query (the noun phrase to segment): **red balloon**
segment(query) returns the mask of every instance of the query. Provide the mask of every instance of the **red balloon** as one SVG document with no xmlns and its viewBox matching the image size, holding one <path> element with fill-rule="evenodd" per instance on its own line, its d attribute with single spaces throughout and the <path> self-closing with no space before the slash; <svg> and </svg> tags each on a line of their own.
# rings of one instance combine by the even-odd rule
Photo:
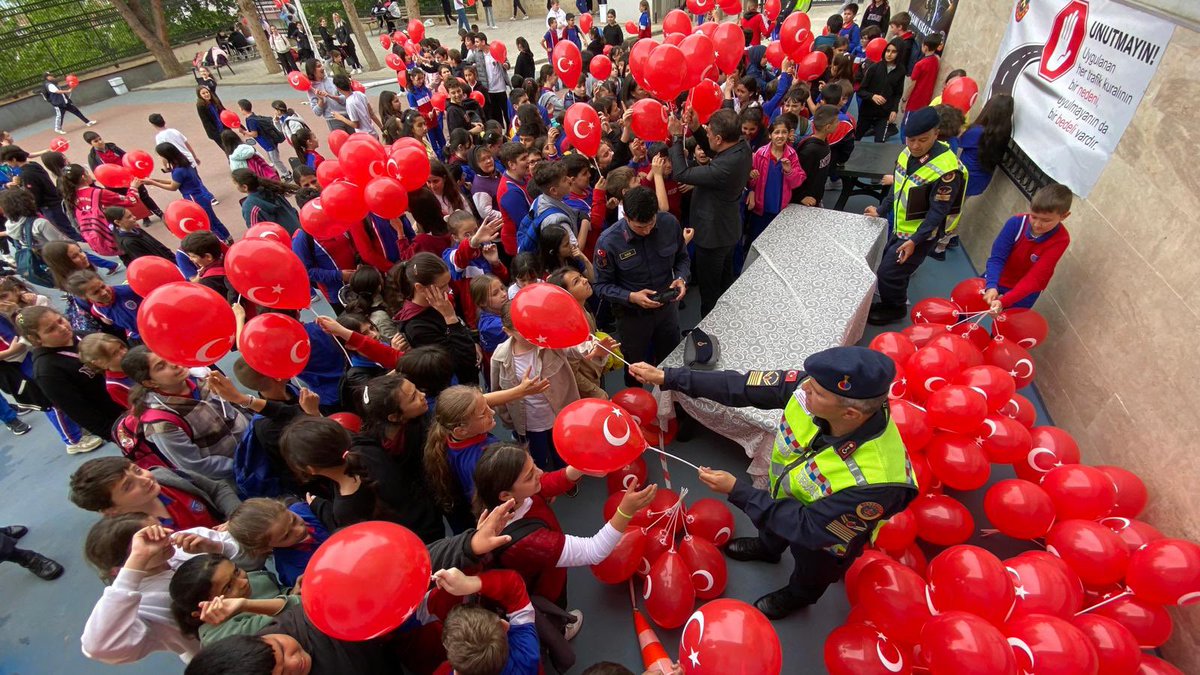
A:
<svg viewBox="0 0 1200 675">
<path fill-rule="evenodd" d="M 1165 538 L 1153 541 L 1133 553 L 1129 561 L 1126 583 L 1136 596 L 1149 602 L 1158 604 L 1187 606 L 1200 602 L 1200 546 L 1187 540 Z"/>
<path fill-rule="evenodd" d="M 629 69 L 636 82 L 644 88 L 646 87 L 645 80 L 645 66 L 649 56 L 659 43 L 650 38 L 643 38 L 636 41 L 630 50 L 629 57 Z"/>
<path fill-rule="evenodd" d="M 1103 525 L 1089 520 L 1062 520 L 1053 526 L 1046 536 L 1046 548 L 1048 552 L 1059 557 L 1077 574 L 1085 585 L 1094 588 L 1115 584 L 1123 579 L 1129 564 L 1129 553 L 1118 535 Z"/>
<path fill-rule="evenodd" d="M 734 520 L 731 512 L 724 502 L 709 497 L 695 502 L 688 508 L 684 521 L 688 533 L 705 539 L 718 547 L 724 546 L 731 538 L 734 528 Z"/>
<path fill-rule="evenodd" d="M 49 144 L 49 149 L 54 152 L 64 153 L 68 151 L 70 146 L 68 139 L 61 137 L 56 137 L 51 140 Z"/>
<path fill-rule="evenodd" d="M 917 526 L 916 520 L 908 510 L 904 510 L 897 513 L 881 524 L 876 533 L 873 545 L 890 552 L 902 552 L 915 541 Z"/>
<path fill-rule="evenodd" d="M 954 383 L 966 386 L 983 394 L 987 402 L 987 409 L 989 413 L 995 413 L 1011 400 L 1015 392 L 1015 382 L 1009 374 L 996 366 L 986 365 L 979 365 L 966 368 L 954 379 Z"/>
<path fill-rule="evenodd" d="M 905 365 L 909 391 L 918 402 L 923 401 L 935 391 L 949 384 L 957 375 L 960 370 L 959 360 L 953 353 L 937 347 L 924 347 L 917 350 Z"/>
<path fill-rule="evenodd" d="M 177 266 L 165 259 L 155 256 L 142 256 L 130 262 L 127 269 L 127 282 L 133 291 L 144 298 L 157 288 L 170 283 L 186 281 Z"/>
<path fill-rule="evenodd" d="M 974 313 L 988 310 L 990 306 L 983 298 L 986 282 L 982 277 L 970 277 L 958 283 L 951 292 L 951 299 L 964 313 Z M 877 38 L 878 41 L 884 38 Z"/>
<path fill-rule="evenodd" d="M 311 83 L 307 76 L 299 71 L 293 71 L 287 74 L 287 80 L 290 86 L 297 91 L 306 92 L 311 89 Z"/>
<path fill-rule="evenodd" d="M 217 362 L 233 347 L 236 324 L 232 309 L 223 297 L 208 287 L 188 282 L 175 282 L 158 287 L 145 297 L 137 312 L 137 326 L 146 346 L 157 355 L 172 364 L 188 367 L 208 366 Z"/>
<path fill-rule="evenodd" d="M 579 48 L 569 40 L 561 40 L 554 48 L 551 55 L 551 62 L 555 72 L 566 88 L 574 88 L 578 82 L 582 72 L 582 58 Z"/>
<path fill-rule="evenodd" d="M 781 0 L 766 0 L 763 6 L 763 13 L 769 22 L 773 23 L 781 12 Z"/>
<path fill-rule="evenodd" d="M 385 63 L 388 67 L 397 72 L 405 70 L 406 66 L 404 58 L 400 55 L 390 51 L 385 57 Z"/>
<path fill-rule="evenodd" d="M 583 34 L 590 35 L 594 25 L 593 16 L 589 13 L 582 13 L 578 19 L 578 25 Z"/>
<path fill-rule="evenodd" d="M 898 400 L 890 403 L 889 407 L 894 421 L 899 431 L 906 448 L 910 454 L 920 451 L 929 443 L 933 436 L 933 429 L 929 426 L 925 410 L 907 401 Z"/>
<path fill-rule="evenodd" d="M 363 196 L 363 189 L 360 185 L 344 181 L 340 181 L 332 184 L 322 190 L 320 200 L 329 217 L 346 224 L 342 231 L 348 230 L 348 224 L 364 219 L 368 214 L 368 207 Z"/>
<path fill-rule="evenodd" d="M 978 96 L 979 90 L 978 84 L 970 77 L 963 76 L 953 80 L 944 87 L 942 94 L 942 98 L 944 102 L 966 113 L 970 110 Z"/>
<path fill-rule="evenodd" d="M 1147 544 L 1165 537 L 1158 529 L 1145 522 L 1124 517 L 1108 516 L 1097 521 L 1112 530 L 1122 539 L 1131 555 Z"/>
<path fill-rule="evenodd" d="M 326 209 L 323 205 L 321 196 L 307 202 L 300 210 L 299 215 L 302 229 L 316 239 L 326 239 L 335 237 L 343 234 L 349 230 L 350 222 L 340 219 L 340 215 L 336 220 L 332 213 L 333 209 Z"/>
<path fill-rule="evenodd" d="M 657 560 L 670 549 L 674 541 L 673 537 L 669 538 L 665 524 L 660 524 L 653 527 L 639 527 L 646 535 L 646 547 L 638 569 L 636 573 L 644 578 L 648 575 L 653 561 Z M 646 509 L 638 513 L 644 515 Z M 631 526 L 635 526 L 631 520 Z"/>
<path fill-rule="evenodd" d="M 993 323 L 993 335 L 1002 336 L 1028 350 L 1033 348 L 1044 342 L 1048 334 L 1049 327 L 1046 321 L 1035 309 L 1016 309 L 1007 311 L 996 317 Z"/>
<path fill-rule="evenodd" d="M 963 385 L 951 384 L 934 391 L 929 397 L 926 402 L 929 423 L 935 428 L 962 434 L 975 434 L 987 415 L 987 400 L 983 394 Z"/>
<path fill-rule="evenodd" d="M 865 623 L 847 623 L 830 632 L 824 643 L 824 659 L 827 671 L 832 675 L 891 675 L 912 673 L 913 659 L 908 649 L 889 639 L 876 628 Z"/>
<path fill-rule="evenodd" d="M 902 329 L 901 333 L 909 338 L 917 350 L 918 349 L 925 347 L 932 338 L 936 336 L 951 331 L 950 327 L 942 324 L 911 324 Z"/>
<path fill-rule="evenodd" d="M 687 567 L 691 572 L 691 577 L 695 591 L 696 598 L 700 600 L 708 600 L 718 597 L 724 592 L 727 582 L 727 569 L 724 557 L 714 544 L 706 539 L 690 535 L 684 536 L 679 545 L 678 551 Z"/>
<path fill-rule="evenodd" d="M 477 103 L 480 107 L 486 105 L 486 99 L 483 93 L 474 89 L 470 94 L 470 98 Z"/>
<path fill-rule="evenodd" d="M 717 6 L 716 0 L 687 0 L 686 4 L 689 12 L 692 14 L 701 16 L 706 14 Z M 715 22 L 707 22 L 698 26 L 698 30 L 707 26 L 715 26 Z"/>
<path fill-rule="evenodd" d="M 302 602 L 305 615 L 322 633 L 339 640 L 364 641 L 386 634 L 401 625 L 421 603 L 429 586 L 431 563 L 426 547 L 417 536 L 402 526 L 384 521 L 370 521 L 352 525 L 335 533 L 316 550 L 305 569 Z"/>
<path fill-rule="evenodd" d="M 977 437 L 988 460 L 993 463 L 1011 463 L 1016 462 L 1027 456 L 1032 447 L 1032 439 L 1028 430 L 1017 421 L 1001 415 L 989 415 L 979 429 Z"/>
<path fill-rule="evenodd" d="M 704 78 L 705 71 L 713 67 L 715 60 L 715 46 L 710 38 L 702 33 L 695 33 L 684 38 L 678 46 L 686 65 L 686 73 L 683 90 L 692 89 L 698 85 Z"/>
<path fill-rule="evenodd" d="M 811 32 L 810 18 L 803 12 L 793 12 L 784 21 L 780 27 L 779 34 L 782 51 L 790 58 L 795 61 L 804 57 L 810 50 L 814 37 Z"/>
<path fill-rule="evenodd" d="M 507 60 L 507 46 L 499 40 L 490 42 L 489 47 L 489 52 L 495 61 L 502 64 Z"/>
<path fill-rule="evenodd" d="M 951 433 L 937 433 L 926 447 L 925 454 L 931 468 L 936 476 L 948 487 L 955 490 L 966 491 L 978 489 L 986 483 L 990 474 L 990 465 L 978 443 L 968 437 Z"/>
<path fill-rule="evenodd" d="M 631 35 L 636 35 L 639 31 L 639 26 L 633 20 L 628 20 L 625 25 L 625 31 Z"/>
<path fill-rule="evenodd" d="M 647 467 L 643 458 L 638 457 L 631 463 L 608 474 L 606 478 L 607 490 L 609 494 L 624 493 L 628 488 L 633 487 L 639 489 L 646 484 L 647 474 Z"/>
<path fill-rule="evenodd" d="M 723 97 L 720 87 L 713 81 L 705 79 L 692 88 L 688 101 L 701 123 L 706 123 L 713 113 L 720 109 L 722 105 Z"/>
<path fill-rule="evenodd" d="M 1135 474 L 1121 467 L 1104 465 L 1095 467 L 1106 473 L 1112 481 L 1116 490 L 1116 501 L 1110 515 L 1131 518 L 1137 517 L 1144 509 L 1148 500 L 1147 490 L 1141 479 Z"/>
<path fill-rule="evenodd" d="M 69 88 L 74 88 L 78 86 L 79 82 L 79 78 L 74 74 L 68 74 L 64 79 L 66 83 Z"/>
<path fill-rule="evenodd" d="M 646 577 L 643 596 L 647 613 L 656 624 L 664 628 L 672 629 L 683 625 L 691 614 L 696 600 L 696 592 L 691 577 L 691 572 L 678 551 L 668 550 L 659 556 L 651 565 L 650 572 Z"/>
<path fill-rule="evenodd" d="M 917 521 L 919 538 L 930 543 L 942 546 L 948 546 L 962 543 L 969 539 L 974 530 L 974 521 L 969 511 L 959 502 L 951 497 L 943 495 L 921 496 L 908 507 Z"/>
<path fill-rule="evenodd" d="M 1057 559 L 1040 552 L 1030 552 L 1003 561 L 1014 587 L 1015 599 L 1012 618 L 1034 614 L 1047 614 L 1070 620 L 1080 608 L 1083 592 L 1078 577 Z"/>
<path fill-rule="evenodd" d="M 919 640 L 921 628 L 931 615 L 926 603 L 926 583 L 919 574 L 908 567 L 876 561 L 863 568 L 857 579 L 859 599 L 869 620 L 879 626 L 883 632 L 904 643 L 913 644 Z"/>
<path fill-rule="evenodd" d="M 225 257 L 225 269 L 229 283 L 242 295 L 259 306 L 299 311 L 310 306 L 311 290 L 308 275 L 303 263 L 291 249 L 279 245 L 275 242 L 261 238 L 245 238 L 231 246 Z"/>
<path fill-rule="evenodd" d="M 653 99 L 647 98 L 635 102 L 631 108 L 632 112 L 631 126 L 636 136 L 648 142 L 666 141 L 668 137 L 667 116 L 667 108 L 660 102 Z"/>
<path fill-rule="evenodd" d="M 363 193 L 363 199 L 370 212 L 383 218 L 388 219 L 400 217 L 408 210 L 408 193 L 398 180 L 385 175 L 375 177 L 368 182 Z"/>
<path fill-rule="evenodd" d="M 619 391 L 612 395 L 611 400 L 614 404 L 618 405 L 633 415 L 638 424 L 643 426 L 655 422 L 657 418 L 658 403 L 654 397 L 648 390 L 638 387 L 630 387 Z"/>
<path fill-rule="evenodd" d="M 980 353 L 990 345 L 992 337 L 988 332 L 981 324 L 968 322 L 951 329 L 951 332 L 969 341 Z"/>
<path fill-rule="evenodd" d="M 609 402 L 597 399 L 581 399 L 570 404 L 558 413 L 553 430 L 553 440 L 560 455 L 568 464 L 584 472 L 607 473 L 629 464 L 646 449 L 646 441 L 628 413 Z M 531 284 L 523 290 L 546 284 Z"/>
<path fill-rule="evenodd" d="M 373 177 L 386 175 L 387 156 L 382 146 L 367 134 L 355 134 L 352 141 L 348 138 L 338 151 L 339 167 L 349 183 L 359 186 L 366 185 Z M 322 192 L 322 196 L 333 209 L 328 190 L 331 185 Z M 361 219 L 347 215 L 347 219 L 354 220 Z M 350 186 L 342 186 L 343 191 Z M 356 191 L 362 191 L 360 186 Z"/>
<path fill-rule="evenodd" d="M 1050 498 L 1042 488 L 1030 482 L 1018 479 L 1008 479 L 996 483 L 987 490 L 984 501 L 984 510 L 989 520 L 1000 532 L 1016 539 L 1029 540 L 1044 537 L 1053 525 L 1056 516 L 1053 504 Z"/>
<path fill-rule="evenodd" d="M 1025 397 L 1019 394 L 1014 394 L 1013 398 L 999 410 L 1000 414 L 1016 420 L 1028 429 L 1032 429 L 1036 421 L 1036 410 L 1030 401 Z"/>
<path fill-rule="evenodd" d="M 1135 675 L 1142 656 L 1136 639 L 1129 630 L 1114 620 L 1106 617 L 1090 614 L 1085 614 L 1071 619 L 1071 623 L 1085 635 L 1095 648 L 1099 661 L 1099 675 Z"/>
<path fill-rule="evenodd" d="M 928 567 L 928 561 L 921 549 L 916 543 L 908 546 L 899 556 L 895 558 L 897 562 L 911 569 L 924 578 Z"/>
<path fill-rule="evenodd" d="M 445 112 L 448 96 L 444 92 L 439 91 L 432 93 L 431 100 L 431 104 L 436 111 Z"/>
<path fill-rule="evenodd" d="M 242 123 L 240 118 L 237 113 L 231 110 L 222 110 L 219 115 L 220 121 L 227 127 L 231 129 L 236 129 L 241 127 Z"/>
<path fill-rule="evenodd" d="M 129 169 L 122 165 L 116 164 L 98 164 L 94 170 L 95 179 L 105 187 L 110 188 L 128 188 L 134 178 L 134 176 Z"/>
<path fill-rule="evenodd" d="M 779 675 L 782 671 L 782 651 L 778 635 L 770 621 L 757 609 L 742 601 L 731 599 L 716 599 L 703 605 L 687 619 L 680 637 L 679 650 L 679 663 L 685 675 Z"/>
<path fill-rule="evenodd" d="M 418 190 L 426 184 L 431 171 L 430 160 L 424 148 L 420 147 L 403 146 L 392 151 L 386 167 L 387 174 L 399 180 L 406 190 L 410 192 Z"/>
<path fill-rule="evenodd" d="M 904 399 L 908 394 L 908 381 L 903 366 L 897 364 L 895 367 L 895 374 L 888 390 L 888 395 L 889 401 L 894 401 Z"/>
<path fill-rule="evenodd" d="M 811 81 L 821 76 L 825 71 L 828 66 L 828 59 L 823 52 L 811 52 L 801 58 L 797 64 L 797 78 L 801 81 Z"/>
<path fill-rule="evenodd" d="M 590 158 L 595 157 L 600 147 L 603 132 L 601 122 L 597 111 L 591 105 L 572 105 L 567 110 L 564 117 L 563 126 L 567 138 L 573 146 L 582 154 Z"/>
<path fill-rule="evenodd" d="M 877 63 L 883 60 L 885 50 L 888 44 L 887 39 L 882 37 L 878 37 L 869 41 L 865 49 L 866 60 Z"/>
<path fill-rule="evenodd" d="M 606 80 L 612 75 L 613 65 L 610 58 L 602 54 L 593 57 L 589 64 L 589 73 L 595 78 L 599 80 Z"/>
<path fill-rule="evenodd" d="M 265 313 L 250 319 L 243 328 L 239 338 L 239 349 L 247 364 L 257 371 L 269 377 L 286 380 L 294 377 L 305 369 L 311 353 L 311 345 L 309 337 L 303 326 L 295 319 L 279 313 Z"/>
<path fill-rule="evenodd" d="M 889 331 L 881 333 L 871 340 L 869 348 L 889 356 L 897 365 L 903 365 L 915 353 L 916 348 L 908 337 L 902 333 Z"/>
<path fill-rule="evenodd" d="M 1157 657 L 1143 653 L 1137 670 L 1135 675 L 1184 675 L 1183 671 L 1166 661 Z"/>
<path fill-rule="evenodd" d="M 716 65 L 721 72 L 729 74 L 735 71 L 742 58 L 744 51 L 744 38 L 741 30 L 736 23 L 719 23 L 711 36 L 716 50 Z"/>
<path fill-rule="evenodd" d="M 678 431 L 678 420 L 675 418 L 669 418 L 665 429 L 654 423 L 640 425 L 643 433 L 643 436 L 647 438 L 649 444 L 661 448 L 673 442 L 676 438 Z"/>
<path fill-rule="evenodd" d="M 247 229 L 246 233 L 243 235 L 243 239 L 261 239 L 282 245 L 290 250 L 292 236 L 281 226 L 276 223 L 265 221 L 260 221 L 259 223 Z"/>
<path fill-rule="evenodd" d="M 122 163 L 134 177 L 141 179 L 149 178 L 155 168 L 155 163 L 152 157 L 146 151 L 134 149 L 128 152 L 122 157 Z"/>
<path fill-rule="evenodd" d="M 589 325 L 581 307 L 567 291 L 552 284 L 530 284 L 519 290 L 511 302 L 511 313 L 514 326 L 521 335 L 539 347 L 558 349 L 573 347 L 589 339 L 590 335 Z M 632 458 L 626 461 L 613 464 L 610 470 L 628 463 Z M 644 439 L 638 452 L 645 449 Z M 641 438 L 640 431 L 635 429 L 637 437 Z M 631 427 L 637 427 L 636 422 L 630 422 Z"/>
<path fill-rule="evenodd" d="M 1173 620 L 1165 608 L 1159 605 L 1134 596 L 1121 598 L 1089 610 L 1088 613 L 1113 619 L 1129 630 L 1134 636 L 1141 648 L 1148 649 L 1160 646 L 1168 640 L 1173 630 Z"/>
<path fill-rule="evenodd" d="M 362 422 L 361 418 L 357 414 L 346 412 L 340 412 L 327 416 L 332 420 L 336 421 L 340 425 L 352 433 L 357 433 L 361 430 Z"/>
<path fill-rule="evenodd" d="M 1025 387 L 1035 378 L 1035 364 L 1028 352 L 1014 341 L 998 335 L 989 347 L 984 350 L 985 361 L 1006 371 L 1014 378 L 1018 389 Z"/>
<path fill-rule="evenodd" d="M 982 618 L 968 611 L 951 611 L 935 616 L 927 622 L 921 634 L 920 644 L 922 657 L 928 660 L 929 673 L 969 673 L 973 675 L 1008 675 L 1017 672 L 1015 657 L 1004 635 L 999 629 Z"/>
<path fill-rule="evenodd" d="M 691 33 L 693 28 L 690 17 L 683 11 L 679 9 L 674 9 L 666 14 L 662 21 L 662 27 L 663 33 L 668 35 L 675 33 L 686 35 Z"/>
<path fill-rule="evenodd" d="M 1006 631 L 1020 670 L 1027 673 L 1065 674 L 1084 673 L 1097 673 L 1099 668 L 1099 658 L 1094 647 L 1082 631 L 1064 619 L 1049 615 L 1034 614 L 1015 618 L 1007 624 Z"/>
<path fill-rule="evenodd" d="M 1009 575 L 1001 561 L 992 553 L 976 546 L 958 545 L 945 550 L 930 561 L 928 571 L 929 586 L 928 599 L 929 608 L 936 614 L 956 610 L 975 614 L 998 626 L 1007 620 L 1012 610 L 1015 596 Z"/>
<path fill-rule="evenodd" d="M 390 50 L 392 46 L 392 39 L 390 35 L 386 34 L 381 34 L 379 37 L 379 42 L 381 46 L 384 50 Z"/>
<path fill-rule="evenodd" d="M 1015 463 L 1013 467 L 1018 477 L 1038 483 L 1046 473 L 1057 466 L 1068 464 L 1078 464 L 1080 460 L 1080 452 L 1076 443 L 1069 433 L 1056 427 L 1043 426 L 1031 428 L 1031 449 L 1024 459 Z"/>
<path fill-rule="evenodd" d="M 1106 474 L 1096 468 L 1079 464 L 1066 464 L 1052 469 L 1043 476 L 1040 484 L 1053 501 L 1059 518 L 1063 520 L 1075 519 L 1096 520 L 1105 516 L 1110 512 L 1115 501 L 1115 488 Z"/>
<path fill-rule="evenodd" d="M 865 568 L 872 563 L 878 561 L 893 565 L 901 564 L 884 552 L 876 549 L 864 549 L 859 557 L 852 562 L 843 577 L 847 598 L 851 606 L 857 606 L 859 596 L 858 577 Z"/>
<path fill-rule="evenodd" d="M 343 129 L 334 129 L 328 134 L 327 142 L 331 152 L 336 156 L 341 150 L 341 149 L 351 135 Z M 326 160 L 330 162 L 335 160 Z M 340 167 L 338 170 L 340 176 Z M 324 166 L 325 162 L 321 164 Z"/>
<path fill-rule="evenodd" d="M 680 495 L 671 489 L 660 488 L 656 493 L 650 504 L 645 508 L 637 512 L 631 522 L 633 526 L 648 527 L 661 516 L 679 503 L 681 510 L 681 515 L 686 517 L 686 510 L 682 507 Z M 666 518 L 659 522 L 658 527 L 666 527 Z"/>
<path fill-rule="evenodd" d="M 616 584 L 623 583 L 629 580 L 638 569 L 643 557 L 646 546 L 646 536 L 640 528 L 630 527 L 625 530 L 613 551 L 601 562 L 590 567 L 594 576 L 603 583 Z"/>
<path fill-rule="evenodd" d="M 181 239 L 193 232 L 211 229 L 207 212 L 198 204 L 186 199 L 179 199 L 169 204 L 165 210 L 163 219 L 170 231 Z"/>
<path fill-rule="evenodd" d="M 960 310 L 952 301 L 939 297 L 930 297 L 916 302 L 910 311 L 910 317 L 913 324 L 930 323 L 949 325 L 957 323 Z"/>
<path fill-rule="evenodd" d="M 958 360 L 961 369 L 984 365 L 984 359 L 981 351 L 968 340 L 952 332 L 942 332 L 933 336 L 924 346 L 941 348 L 954 354 Z"/>
<path fill-rule="evenodd" d="M 688 74 L 687 65 L 682 52 L 677 46 L 670 44 L 663 44 L 655 48 L 648 57 L 645 65 L 643 77 L 650 92 L 656 97 L 664 101 L 669 101 L 673 99 L 684 90 Z"/>
<path fill-rule="evenodd" d="M 419 18 L 413 18 L 408 22 L 407 29 L 408 38 L 413 43 L 419 43 L 425 38 L 425 27 Z"/>
</svg>

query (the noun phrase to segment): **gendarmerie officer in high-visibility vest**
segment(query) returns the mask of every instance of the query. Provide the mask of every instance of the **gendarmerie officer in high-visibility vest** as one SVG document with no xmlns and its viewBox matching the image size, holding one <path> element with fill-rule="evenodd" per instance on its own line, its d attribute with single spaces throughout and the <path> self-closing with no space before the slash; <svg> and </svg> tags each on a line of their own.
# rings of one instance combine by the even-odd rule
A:
<svg viewBox="0 0 1200 675">
<path fill-rule="evenodd" d="M 633 364 L 631 371 L 643 382 L 731 406 L 748 406 L 764 409 L 784 409 L 771 455 L 768 490 L 756 489 L 747 477 L 736 478 L 728 472 L 702 468 L 699 479 L 745 512 L 758 528 L 758 536 L 731 539 L 725 550 L 733 560 L 778 562 L 783 551 L 790 547 L 796 563 L 788 585 L 756 600 L 755 607 L 774 620 L 816 602 L 830 585 L 840 579 L 883 521 L 906 508 L 919 492 L 905 446 L 889 413 L 887 392 L 896 372 L 891 358 L 862 347 L 837 347 L 813 354 L 805 360 L 804 370 L 738 371 L 694 371 L 684 368 L 659 369 L 644 363 Z"/>
<path fill-rule="evenodd" d="M 892 189 L 879 207 L 869 207 L 864 211 L 867 216 L 892 217 L 893 227 L 877 271 L 877 287 L 879 301 L 871 306 L 867 321 L 874 325 L 885 325 L 901 319 L 907 314 L 907 291 L 910 278 L 946 231 L 956 228 L 962 206 L 967 171 L 949 145 L 937 140 L 939 119 L 935 108 L 925 107 L 910 113 L 905 121 L 906 147 L 898 157 Z"/>
</svg>

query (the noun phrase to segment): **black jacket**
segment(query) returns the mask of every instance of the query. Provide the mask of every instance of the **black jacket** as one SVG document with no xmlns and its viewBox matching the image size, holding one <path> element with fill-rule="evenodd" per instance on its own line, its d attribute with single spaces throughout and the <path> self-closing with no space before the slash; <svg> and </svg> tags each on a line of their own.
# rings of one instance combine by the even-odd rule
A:
<svg viewBox="0 0 1200 675">
<path fill-rule="evenodd" d="M 739 142 L 715 155 L 709 151 L 706 131 L 701 127 L 694 133 L 697 143 L 712 159 L 707 165 L 700 165 L 690 161 L 685 155 L 683 137 L 676 137 L 669 150 L 673 177 L 677 182 L 701 188 L 693 191 L 690 209 L 690 226 L 695 228 L 695 246 L 702 248 L 733 247 L 742 235 L 741 200 L 752 166 L 752 151 L 747 143 Z"/>
<path fill-rule="evenodd" d="M 606 44 L 615 47 L 620 46 L 624 40 L 623 28 L 618 24 L 610 25 L 606 24 L 603 28 L 603 37 Z"/>
<path fill-rule="evenodd" d="M 805 172 L 805 180 L 792 192 L 792 203 L 800 203 L 806 197 L 813 197 L 819 206 L 825 193 L 825 184 L 830 170 L 831 156 L 830 147 L 826 141 L 812 136 L 807 136 L 796 145 L 799 163 Z"/>
<path fill-rule="evenodd" d="M 102 163 L 99 158 L 95 147 L 91 147 L 88 156 L 88 166 L 94 171 L 98 165 Z M 114 143 L 109 142 L 105 144 L 107 150 L 116 153 L 118 157 L 123 157 L 126 152 Z"/>
<path fill-rule="evenodd" d="M 445 531 L 441 513 L 426 483 L 423 462 L 423 445 L 426 434 L 423 422 L 419 420 L 409 424 L 404 431 L 403 446 L 394 452 L 387 451 L 378 438 L 365 434 L 355 435 L 351 450 L 361 455 L 378 498 L 390 513 L 389 519 L 411 530 L 428 544 L 443 538 Z"/>
<path fill-rule="evenodd" d="M 885 63 L 881 62 L 873 64 L 866 69 L 860 89 L 860 120 L 887 117 L 891 112 L 896 112 L 903 90 L 905 77 L 904 68 L 898 55 L 896 66 L 889 71 Z M 875 95 L 880 95 L 887 99 L 884 104 L 877 104 L 871 99 Z"/>
<path fill-rule="evenodd" d="M 302 604 L 289 605 L 257 634 L 262 635 L 281 633 L 292 636 L 312 658 L 311 675 L 342 675 L 348 673 L 382 673 L 397 671 L 396 664 L 400 655 L 397 642 L 391 633 L 374 639 L 358 642 L 345 641 L 327 636 L 315 627 L 305 615 Z"/>
<path fill-rule="evenodd" d="M 175 260 L 174 256 L 168 248 L 148 233 L 139 231 L 125 232 L 118 229 L 115 234 L 117 247 L 120 252 L 119 256 L 122 262 L 126 265 L 138 258 L 146 256 L 155 256 L 163 258 L 174 264 Z"/>
<path fill-rule="evenodd" d="M 479 369 L 477 363 L 476 344 L 472 338 L 469 330 L 461 320 L 453 324 L 448 324 L 437 310 L 429 307 L 412 316 L 407 315 L 407 304 L 397 316 L 398 326 L 412 348 L 428 345 L 438 345 L 448 350 L 454 362 L 454 371 L 460 385 L 474 385 L 479 379 Z"/>
<path fill-rule="evenodd" d="M 520 52 L 517 56 L 514 68 L 514 74 L 519 75 L 526 79 L 534 78 L 536 74 L 533 55 L 529 52 Z"/>
<path fill-rule="evenodd" d="M 211 113 L 209 105 L 202 106 L 197 106 L 197 113 L 206 134 L 212 141 L 220 142 L 220 134 L 224 129 L 223 125 L 216 120 Z M 223 106 L 217 106 L 217 116 L 224 110 Z"/>
<path fill-rule="evenodd" d="M 36 347 L 33 351 L 33 364 L 34 380 L 55 406 L 86 430 L 105 439 L 110 439 L 113 425 L 125 411 L 108 395 L 104 374 L 92 371 L 83 365 L 77 355 L 78 345 L 58 348 Z"/>
<path fill-rule="evenodd" d="M 21 168 L 20 183 L 32 193 L 39 208 L 50 206 L 61 208 L 63 199 L 61 193 L 58 189 L 55 182 L 41 164 L 28 160 Z"/>
<path fill-rule="evenodd" d="M 447 134 L 459 128 L 470 130 L 471 125 L 476 122 L 480 122 L 482 118 L 479 104 L 474 99 L 466 98 L 459 105 L 447 101 L 445 113 L 446 127 Z"/>
</svg>

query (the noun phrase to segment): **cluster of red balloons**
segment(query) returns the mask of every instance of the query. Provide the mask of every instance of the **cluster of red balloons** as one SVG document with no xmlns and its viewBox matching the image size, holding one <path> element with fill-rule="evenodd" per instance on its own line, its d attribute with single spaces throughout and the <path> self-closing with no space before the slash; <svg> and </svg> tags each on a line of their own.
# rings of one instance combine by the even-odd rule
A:
<svg viewBox="0 0 1200 675">
<path fill-rule="evenodd" d="M 408 194 L 424 185 L 430 173 L 430 163 L 424 147 L 418 140 L 403 137 L 387 148 L 368 134 L 348 134 L 341 130 L 333 130 L 328 137 L 329 148 L 337 157 L 322 163 L 318 170 L 318 180 L 323 187 L 321 196 L 305 204 L 300 211 L 300 221 L 303 229 L 317 239 L 336 237 L 346 232 L 354 222 L 361 221 L 370 213 L 389 219 L 398 217 L 408 210 Z"/>
</svg>

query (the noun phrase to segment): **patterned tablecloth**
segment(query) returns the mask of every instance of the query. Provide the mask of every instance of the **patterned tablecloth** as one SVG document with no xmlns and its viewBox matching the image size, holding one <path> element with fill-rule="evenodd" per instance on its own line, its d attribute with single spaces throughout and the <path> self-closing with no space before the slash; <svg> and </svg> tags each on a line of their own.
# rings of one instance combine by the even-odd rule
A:
<svg viewBox="0 0 1200 675">
<path fill-rule="evenodd" d="M 836 211 L 792 205 L 779 215 L 752 246 L 744 271 L 699 326 L 719 340 L 722 357 L 716 368 L 742 371 L 800 368 L 808 355 L 829 347 L 854 344 L 861 338 L 875 286 L 874 266 L 886 240 L 886 220 Z M 703 425 L 741 444 L 752 461 L 748 471 L 759 485 L 765 481 L 770 453 L 781 411 L 732 408 L 707 400 L 656 389 L 661 415 L 669 415 L 673 403 L 677 403 Z M 683 366 L 682 344 L 662 362 L 661 366 Z"/>
</svg>

